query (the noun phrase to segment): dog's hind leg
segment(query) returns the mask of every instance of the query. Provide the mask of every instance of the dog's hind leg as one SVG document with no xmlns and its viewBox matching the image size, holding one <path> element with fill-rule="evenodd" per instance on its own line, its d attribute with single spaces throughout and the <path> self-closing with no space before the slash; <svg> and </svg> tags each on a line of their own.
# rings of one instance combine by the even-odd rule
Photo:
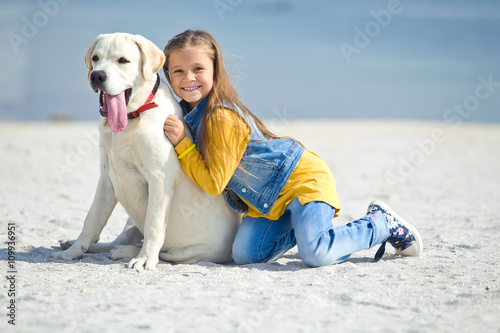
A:
<svg viewBox="0 0 500 333">
<path fill-rule="evenodd" d="M 136 226 L 130 217 L 129 217 L 125 226 L 121 233 L 117 237 L 116 239 L 111 242 L 107 243 L 97 243 L 91 244 L 87 252 L 94 253 L 101 253 L 110 252 L 114 248 L 121 245 L 135 245 L 139 243 L 143 239 L 143 235 L 139 229 Z"/>
<path fill-rule="evenodd" d="M 131 218 L 128 218 L 127 222 L 122 231 L 117 237 L 116 239 L 111 242 L 103 243 L 95 243 L 90 245 L 87 251 L 89 253 L 103 253 L 110 252 L 114 248 L 121 245 L 135 245 L 140 242 L 143 238 L 143 236 L 139 229 L 136 227 Z M 72 241 L 61 242 L 60 246 L 64 250 L 70 247 L 74 242 L 74 240 Z"/>
<path fill-rule="evenodd" d="M 161 260 L 181 264 L 188 264 L 197 262 L 202 261 L 208 261 L 216 263 L 223 263 L 227 262 L 232 261 L 230 254 L 214 254 L 214 249 L 206 245 L 194 245 L 181 248 L 173 248 L 166 252 L 160 252 L 159 256 Z M 213 254 L 208 258 L 207 253 Z"/>
<path fill-rule="evenodd" d="M 130 260 L 134 258 L 139 254 L 140 250 L 140 248 L 136 246 L 132 245 L 120 245 L 110 251 L 110 259 L 115 260 Z"/>
</svg>

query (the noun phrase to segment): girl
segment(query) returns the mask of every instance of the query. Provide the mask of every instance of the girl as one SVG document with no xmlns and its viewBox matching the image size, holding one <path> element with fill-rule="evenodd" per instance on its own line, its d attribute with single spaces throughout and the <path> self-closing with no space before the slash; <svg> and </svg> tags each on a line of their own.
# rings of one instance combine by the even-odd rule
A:
<svg viewBox="0 0 500 333">
<path fill-rule="evenodd" d="M 370 203 L 366 216 L 344 226 L 333 227 L 332 218 L 337 216 L 340 208 L 333 177 L 326 163 L 295 140 L 288 137 L 279 137 L 271 133 L 258 118 L 243 105 L 229 80 L 219 46 L 208 32 L 187 30 L 171 39 L 164 50 L 166 57 L 163 71 L 175 94 L 180 98 L 186 124 L 195 142 L 186 137 L 184 123 L 171 114 L 164 123 L 164 133 L 174 146 L 181 164 L 188 176 L 203 190 L 215 196 L 223 192 L 229 205 L 234 209 L 245 214 L 234 241 L 232 255 L 236 265 L 273 261 L 297 244 L 302 261 L 311 268 L 343 262 L 353 253 L 383 243 L 374 259 L 379 260 L 384 253 L 386 241 L 390 243 L 399 254 L 406 256 L 419 256 L 422 251 L 422 241 L 416 229 L 379 200 Z"/>
</svg>

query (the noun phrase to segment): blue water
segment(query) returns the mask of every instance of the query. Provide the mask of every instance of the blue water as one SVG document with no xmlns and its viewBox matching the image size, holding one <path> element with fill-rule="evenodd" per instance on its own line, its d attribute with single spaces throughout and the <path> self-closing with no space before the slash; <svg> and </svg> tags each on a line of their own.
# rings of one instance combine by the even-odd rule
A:
<svg viewBox="0 0 500 333">
<path fill-rule="evenodd" d="M 214 34 L 221 45 L 228 69 L 243 101 L 261 117 L 278 119 L 323 118 L 379 118 L 499 122 L 500 115 L 500 3 L 496 1 L 429 1 L 392 0 L 388 1 L 211 0 L 171 1 L 86 1 L 50 0 L 30 1 L 0 2 L 0 120 L 50 120 L 56 118 L 75 120 L 98 120 L 98 99 L 88 86 L 84 54 L 98 34 L 112 32 L 127 32 L 141 34 L 155 42 L 161 49 L 172 36 L 189 28 L 203 28 Z"/>
</svg>

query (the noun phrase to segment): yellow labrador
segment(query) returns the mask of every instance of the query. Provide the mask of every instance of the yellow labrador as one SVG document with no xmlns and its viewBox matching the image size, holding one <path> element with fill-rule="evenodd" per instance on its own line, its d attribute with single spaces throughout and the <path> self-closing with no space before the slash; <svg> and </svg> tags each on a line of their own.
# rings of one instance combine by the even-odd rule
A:
<svg viewBox="0 0 500 333">
<path fill-rule="evenodd" d="M 213 197 L 201 190 L 183 171 L 172 145 L 163 134 L 163 123 L 170 113 L 182 119 L 182 112 L 169 87 L 156 73 L 162 66 L 165 59 L 163 52 L 143 36 L 120 33 L 99 35 L 86 54 L 85 61 L 89 71 L 90 86 L 96 92 L 100 92 L 100 111 L 102 118 L 99 123 L 100 135 L 100 176 L 94 200 L 83 225 L 83 229 L 76 240 L 62 245 L 64 251 L 53 253 L 50 257 L 67 260 L 81 258 L 84 252 L 110 252 L 113 259 L 131 259 L 128 266 L 132 268 L 155 269 L 159 259 L 176 263 L 190 263 L 200 261 L 222 263 L 231 261 L 231 246 L 242 217 L 228 207 L 222 195 Z M 112 243 L 97 243 L 101 232 L 118 201 L 123 206 L 130 217 L 122 233 Z M 134 246 L 142 239 L 144 240 L 141 248 Z"/>
</svg>

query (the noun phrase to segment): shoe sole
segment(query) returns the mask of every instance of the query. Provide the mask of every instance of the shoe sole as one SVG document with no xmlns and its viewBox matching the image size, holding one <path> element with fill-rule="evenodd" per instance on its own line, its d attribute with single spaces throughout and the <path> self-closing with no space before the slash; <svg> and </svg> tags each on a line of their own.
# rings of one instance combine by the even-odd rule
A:
<svg viewBox="0 0 500 333">
<path fill-rule="evenodd" d="M 420 235 L 418 231 L 415 227 L 400 216 L 393 210 L 384 202 L 380 200 L 375 200 L 371 202 L 368 207 L 373 205 L 377 205 L 379 206 L 394 217 L 409 230 L 411 231 L 415 238 L 416 242 L 406 249 L 402 250 L 395 249 L 397 253 L 403 256 L 421 256 L 423 249 L 423 243 Z"/>
</svg>

